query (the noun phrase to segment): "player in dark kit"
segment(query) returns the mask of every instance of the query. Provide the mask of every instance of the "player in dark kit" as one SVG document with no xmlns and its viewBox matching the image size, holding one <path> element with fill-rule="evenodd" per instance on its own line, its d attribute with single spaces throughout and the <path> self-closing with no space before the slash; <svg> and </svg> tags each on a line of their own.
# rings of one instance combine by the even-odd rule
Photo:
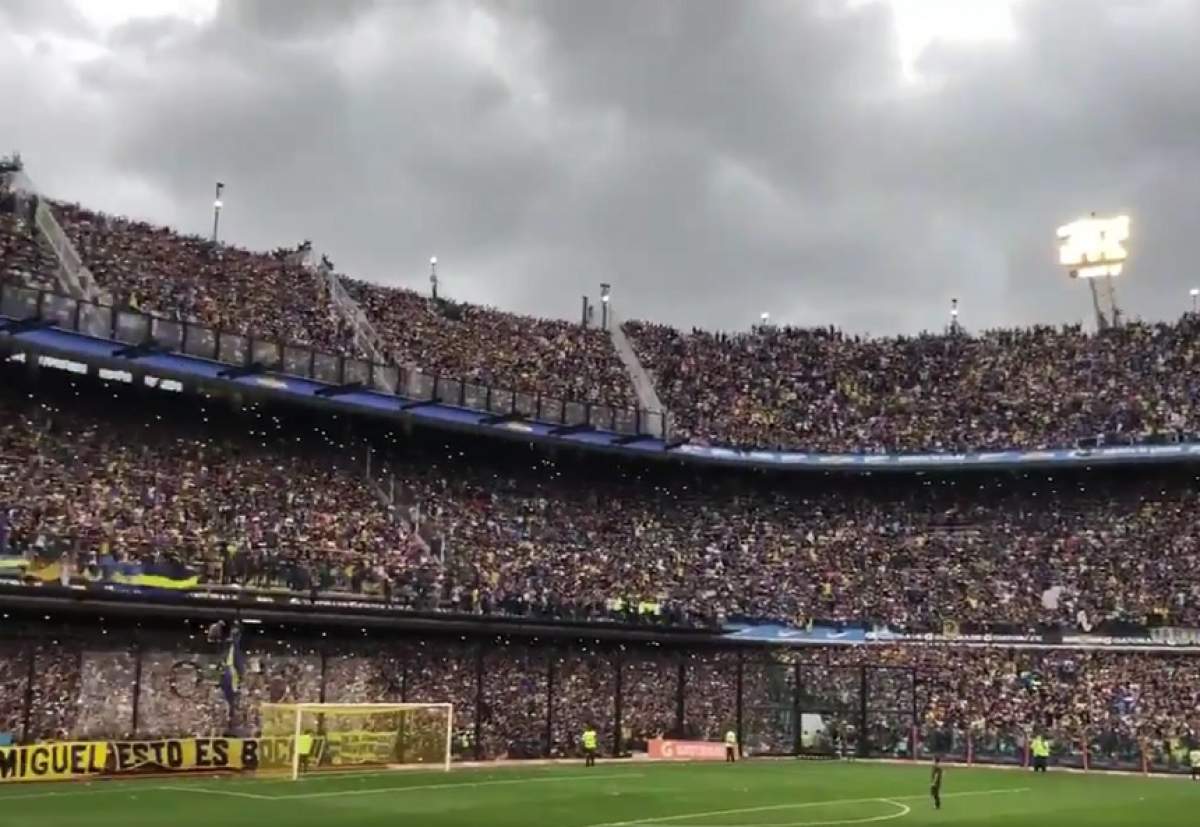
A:
<svg viewBox="0 0 1200 827">
<path fill-rule="evenodd" d="M 936 809 L 940 810 L 941 806 L 941 801 L 940 792 L 943 776 L 943 770 L 939 756 L 935 756 L 934 762 L 931 775 L 931 785 L 930 792 L 934 802 Z"/>
</svg>

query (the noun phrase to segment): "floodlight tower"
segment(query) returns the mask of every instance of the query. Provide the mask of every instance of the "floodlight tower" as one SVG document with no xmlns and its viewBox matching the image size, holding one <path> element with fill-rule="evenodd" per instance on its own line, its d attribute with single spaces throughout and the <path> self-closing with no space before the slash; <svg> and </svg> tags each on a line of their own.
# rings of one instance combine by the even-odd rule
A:
<svg viewBox="0 0 1200 827">
<path fill-rule="evenodd" d="M 1089 283 L 1098 330 L 1120 326 L 1121 312 L 1116 299 L 1115 278 L 1121 275 L 1128 256 L 1126 245 L 1130 237 L 1130 218 L 1125 215 L 1108 218 L 1098 218 L 1094 212 L 1089 216 L 1058 228 L 1057 236 L 1060 241 L 1059 263 L 1067 268 L 1069 277 L 1086 279 Z"/>
<path fill-rule="evenodd" d="M 610 314 L 611 285 L 608 283 L 600 283 L 600 289 L 601 311 L 601 330 L 609 330 Z"/>
<path fill-rule="evenodd" d="M 225 186 L 223 182 L 218 181 L 215 185 L 215 197 L 213 203 L 213 222 L 211 238 L 212 244 L 217 244 L 219 235 L 219 226 L 220 214 L 223 207 L 222 195 Z"/>
</svg>

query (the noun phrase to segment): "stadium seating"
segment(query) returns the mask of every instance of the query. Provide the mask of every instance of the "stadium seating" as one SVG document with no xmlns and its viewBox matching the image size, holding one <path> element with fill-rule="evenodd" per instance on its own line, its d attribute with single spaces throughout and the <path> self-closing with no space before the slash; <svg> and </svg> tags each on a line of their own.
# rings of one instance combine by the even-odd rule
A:
<svg viewBox="0 0 1200 827">
<path fill-rule="evenodd" d="M 1192 314 L 1172 323 L 1131 323 L 1096 336 L 1076 327 L 1038 327 L 911 337 L 865 338 L 830 330 L 763 326 L 741 333 L 683 332 L 650 322 L 630 322 L 624 327 L 672 415 L 675 437 L 701 443 L 832 452 L 959 451 L 1176 440 L 1200 432 L 1192 383 L 1200 321 Z M 263 338 L 311 345 L 325 351 L 362 356 L 330 300 L 324 280 L 300 264 L 297 248 L 257 254 L 147 223 L 93 212 L 74 204 L 53 203 L 54 212 L 109 298 L 117 304 Z M 636 404 L 630 381 L 606 333 L 567 322 L 521 316 L 342 277 L 343 285 L 378 333 L 387 356 L 397 364 L 424 372 L 546 397 L 628 407 Z M 47 287 L 54 268 L 42 243 L 15 216 L 0 216 L 4 273 Z"/>
<path fill-rule="evenodd" d="M 261 254 L 174 232 L 164 227 L 89 211 L 75 204 L 54 203 L 54 212 L 98 282 L 119 305 L 267 339 L 315 346 L 321 350 L 359 356 L 327 295 L 322 279 L 300 265 L 295 248 Z M 345 287 L 381 335 L 389 356 L 399 364 L 436 375 L 566 400 L 599 402 L 628 407 L 634 405 L 631 385 L 606 333 L 566 322 L 515 315 L 473 305 L 434 301 L 409 291 L 344 278 Z"/>
<path fill-rule="evenodd" d="M 29 209 L 19 210 L 15 201 L 0 188 L 0 281 L 7 280 L 45 290 L 57 290 L 55 273 L 58 265 L 57 259 L 29 218 Z"/>
<path fill-rule="evenodd" d="M 429 373 L 458 378 L 470 382 L 560 399 L 634 407 L 632 385 L 605 332 L 562 321 L 521 316 L 475 305 L 431 300 L 410 290 L 386 287 L 350 279 L 343 280 L 348 292 L 365 312 L 397 361 Z"/>
<path fill-rule="evenodd" d="M 253 664 L 232 719 L 215 681 L 218 648 L 161 633 L 137 649 L 95 629 L 52 641 L 0 642 L 0 721 L 25 740 L 72 737 L 107 738 L 213 735 L 255 728 L 258 704 L 324 696 L 336 700 L 454 702 L 456 731 L 473 733 L 477 719 L 481 731 L 480 754 L 490 758 L 573 754 L 585 723 L 597 725 L 605 752 L 614 750 L 617 673 L 620 669 L 623 748 L 660 736 L 716 739 L 735 722 L 740 668 L 746 746 L 755 751 L 791 751 L 795 734 L 777 710 L 793 707 L 791 674 L 801 675 L 800 706 L 821 705 L 827 726 L 861 726 L 861 666 L 871 666 L 866 697 L 870 745 L 875 754 L 911 756 L 913 729 L 922 755 L 934 750 L 965 761 L 968 741 L 977 760 L 1020 761 L 1024 733 L 1035 729 L 1053 733 L 1059 759 L 1069 762 L 1087 749 L 1093 762 L 1140 766 L 1143 752 L 1159 756 L 1173 739 L 1195 739 L 1200 661 L 1181 655 L 1068 650 L 1026 651 L 935 646 L 827 647 L 780 653 L 650 648 L 623 650 L 566 644 L 415 639 L 359 646 L 338 642 L 324 652 L 309 643 L 252 639 L 246 646 Z M 553 723 L 547 734 L 548 706 L 553 705 Z M 810 748 L 830 749 L 828 739 Z"/>
<path fill-rule="evenodd" d="M 677 437 L 713 444 L 837 452 L 976 451 L 1074 446 L 1080 440 L 1120 443 L 1177 439 L 1200 431 L 1192 377 L 1200 354 L 1195 346 L 1200 320 L 1193 313 L 1174 323 L 1131 323 L 1095 336 L 1077 326 L 1004 329 L 973 336 L 958 334 L 863 339 L 832 329 L 757 328 L 747 333 L 684 332 L 652 323 L 630 323 L 625 326 L 645 367 L 656 376 L 662 400 L 673 415 Z"/>
<path fill-rule="evenodd" d="M 1090 627 L 1106 623 L 1200 625 L 1200 529 L 1194 519 L 1198 496 L 1188 475 L 1087 474 L 1017 480 L 1005 477 L 929 480 L 904 488 L 868 479 L 779 485 L 775 481 L 643 471 L 634 487 L 623 469 L 560 467 L 549 460 L 514 462 L 510 453 L 382 442 L 371 449 L 395 480 L 396 502 L 385 502 L 364 476 L 367 445 L 270 412 L 192 414 L 186 399 L 119 415 L 98 395 L 41 398 L 0 393 L 0 478 L 5 485 L 4 549 L 34 561 L 64 554 L 72 571 L 106 573 L 130 562 L 161 569 L 174 563 L 210 582 L 378 592 L 405 607 L 566 618 L 603 618 L 614 600 L 655 602 L 670 623 L 707 624 L 725 616 L 776 620 L 880 623 L 901 629 L 1031 627 L 1046 623 Z"/>
</svg>

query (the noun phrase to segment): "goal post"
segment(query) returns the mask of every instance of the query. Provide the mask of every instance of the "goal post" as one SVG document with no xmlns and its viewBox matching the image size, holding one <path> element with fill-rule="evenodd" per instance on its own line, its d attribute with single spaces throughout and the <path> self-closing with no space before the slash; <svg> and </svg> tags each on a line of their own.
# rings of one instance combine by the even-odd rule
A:
<svg viewBox="0 0 1200 827">
<path fill-rule="evenodd" d="M 399 768 L 417 765 L 450 770 L 453 738 L 453 705 L 448 703 L 263 703 L 261 708 L 260 768 L 288 772 L 294 781 L 303 774 L 367 767 Z"/>
</svg>

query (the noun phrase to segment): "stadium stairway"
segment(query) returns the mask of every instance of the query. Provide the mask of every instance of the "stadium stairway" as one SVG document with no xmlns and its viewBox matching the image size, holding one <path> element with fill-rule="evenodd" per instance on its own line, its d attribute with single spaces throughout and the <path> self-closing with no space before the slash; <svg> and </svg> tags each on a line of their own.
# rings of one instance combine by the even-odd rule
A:
<svg viewBox="0 0 1200 827">
<path fill-rule="evenodd" d="M 11 189 L 26 198 L 35 200 L 33 219 L 44 240 L 54 253 L 59 263 L 58 277 L 60 285 L 65 292 L 75 298 L 95 303 L 104 303 L 104 297 L 93 275 L 83 263 L 82 259 L 51 210 L 46 199 L 41 196 L 34 184 L 24 171 L 17 171 L 6 175 L 6 182 Z"/>
<path fill-rule="evenodd" d="M 385 344 L 358 304 L 347 292 L 327 259 L 323 255 L 317 264 L 312 264 L 310 251 L 310 259 L 306 264 L 312 271 L 315 277 L 322 280 L 327 288 L 327 294 L 336 314 L 341 318 L 352 332 L 355 344 L 375 362 L 381 364 L 395 364 L 399 361 L 387 349 Z M 389 379 L 383 379 L 384 389 L 393 394 L 397 391 L 396 384 Z"/>
<path fill-rule="evenodd" d="M 609 332 L 614 348 L 625 367 L 634 388 L 640 409 L 647 411 L 663 413 L 663 417 L 649 417 L 645 426 L 650 435 L 661 438 L 664 434 L 663 424 L 670 416 L 663 405 L 653 382 L 635 352 L 623 330 L 623 324 L 610 305 L 609 312 Z"/>
</svg>

